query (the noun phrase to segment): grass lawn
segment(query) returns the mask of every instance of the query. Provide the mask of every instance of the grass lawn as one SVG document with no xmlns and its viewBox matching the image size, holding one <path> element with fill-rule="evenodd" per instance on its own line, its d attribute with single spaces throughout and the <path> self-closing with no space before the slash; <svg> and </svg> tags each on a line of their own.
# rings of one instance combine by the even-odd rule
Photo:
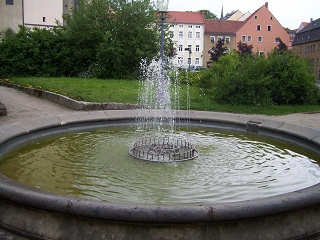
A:
<svg viewBox="0 0 320 240">
<path fill-rule="evenodd" d="M 39 88 L 59 93 L 78 100 L 93 102 L 109 102 L 130 103 L 134 104 L 137 103 L 139 88 L 139 81 L 135 80 L 96 79 L 76 78 L 55 78 L 33 77 L 21 78 L 23 77 L 18 77 L 14 78 L 10 78 L 9 81 L 22 85 L 32 87 Z M 301 112 L 309 112 L 320 111 L 320 105 L 287 106 L 280 106 L 258 107 L 227 105 L 219 104 L 215 103 L 210 95 L 199 88 L 190 86 L 189 90 L 190 100 L 190 108 L 196 110 L 227 112 L 255 114 L 280 115 Z M 180 97 L 181 105 L 181 109 L 187 109 L 187 95 L 188 89 L 186 85 L 181 85 Z"/>
</svg>

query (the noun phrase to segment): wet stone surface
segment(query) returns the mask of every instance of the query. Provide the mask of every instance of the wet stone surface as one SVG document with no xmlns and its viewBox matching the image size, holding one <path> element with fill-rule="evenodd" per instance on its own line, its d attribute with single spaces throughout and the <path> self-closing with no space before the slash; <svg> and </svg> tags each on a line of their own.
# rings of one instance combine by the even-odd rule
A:
<svg viewBox="0 0 320 240">
<path fill-rule="evenodd" d="M 27 240 L 27 239 L 16 235 L 5 230 L 0 226 L 0 240 Z"/>
<path fill-rule="evenodd" d="M 5 105 L 3 105 L 0 101 L 0 116 L 8 114 L 6 113 L 6 109 Z"/>
</svg>

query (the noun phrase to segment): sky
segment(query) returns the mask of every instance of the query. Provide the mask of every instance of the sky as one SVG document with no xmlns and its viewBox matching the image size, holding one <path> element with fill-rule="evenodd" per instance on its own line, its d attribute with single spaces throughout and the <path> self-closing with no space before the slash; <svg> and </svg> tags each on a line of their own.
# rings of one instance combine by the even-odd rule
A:
<svg viewBox="0 0 320 240">
<path fill-rule="evenodd" d="M 234 11 L 239 10 L 244 13 L 248 12 L 252 13 L 259 8 L 265 4 L 265 2 L 268 2 L 269 8 L 270 11 L 273 15 L 280 23 L 283 27 L 287 27 L 290 29 L 297 29 L 302 22 L 310 22 L 311 17 L 314 20 L 320 18 L 320 0 L 251 0 L 169 0 L 169 4 L 168 11 L 197 11 L 205 9 L 210 11 L 220 17 L 221 15 L 222 4 L 224 16 L 227 13 Z"/>
</svg>

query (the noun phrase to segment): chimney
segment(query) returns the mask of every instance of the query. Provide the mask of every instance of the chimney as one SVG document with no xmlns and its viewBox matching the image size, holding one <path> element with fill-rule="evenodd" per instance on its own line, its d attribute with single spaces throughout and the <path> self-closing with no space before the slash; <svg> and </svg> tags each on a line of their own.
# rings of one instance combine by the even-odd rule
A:
<svg viewBox="0 0 320 240">
<path fill-rule="evenodd" d="M 314 22 L 313 21 L 313 18 L 310 18 L 310 23 Z"/>
<path fill-rule="evenodd" d="M 265 2 L 265 5 L 268 10 L 268 2 Z"/>
</svg>

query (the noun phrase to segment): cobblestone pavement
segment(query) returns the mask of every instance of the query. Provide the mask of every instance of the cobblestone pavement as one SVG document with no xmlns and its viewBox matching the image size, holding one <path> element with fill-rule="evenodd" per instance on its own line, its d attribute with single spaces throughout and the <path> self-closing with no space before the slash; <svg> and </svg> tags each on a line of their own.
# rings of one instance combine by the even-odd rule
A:
<svg viewBox="0 0 320 240">
<path fill-rule="evenodd" d="M 32 96 L 20 91 L 11 88 L 0 86 L 0 102 L 6 106 L 7 112 L 7 116 L 0 116 L 0 125 L 7 124 L 30 119 L 50 116 L 54 116 L 60 114 L 75 112 L 76 111 L 61 106 L 57 104 Z M 316 113 L 308 113 L 310 114 L 302 113 L 279 116 L 254 115 L 258 117 L 266 118 L 312 127 L 320 130 L 320 112 Z M 0 240 L 25 240 L 25 238 L 20 237 L 9 232 L 0 227 Z M 320 240 L 320 237 L 316 237 L 314 238 L 308 238 L 311 240 Z"/>
</svg>

